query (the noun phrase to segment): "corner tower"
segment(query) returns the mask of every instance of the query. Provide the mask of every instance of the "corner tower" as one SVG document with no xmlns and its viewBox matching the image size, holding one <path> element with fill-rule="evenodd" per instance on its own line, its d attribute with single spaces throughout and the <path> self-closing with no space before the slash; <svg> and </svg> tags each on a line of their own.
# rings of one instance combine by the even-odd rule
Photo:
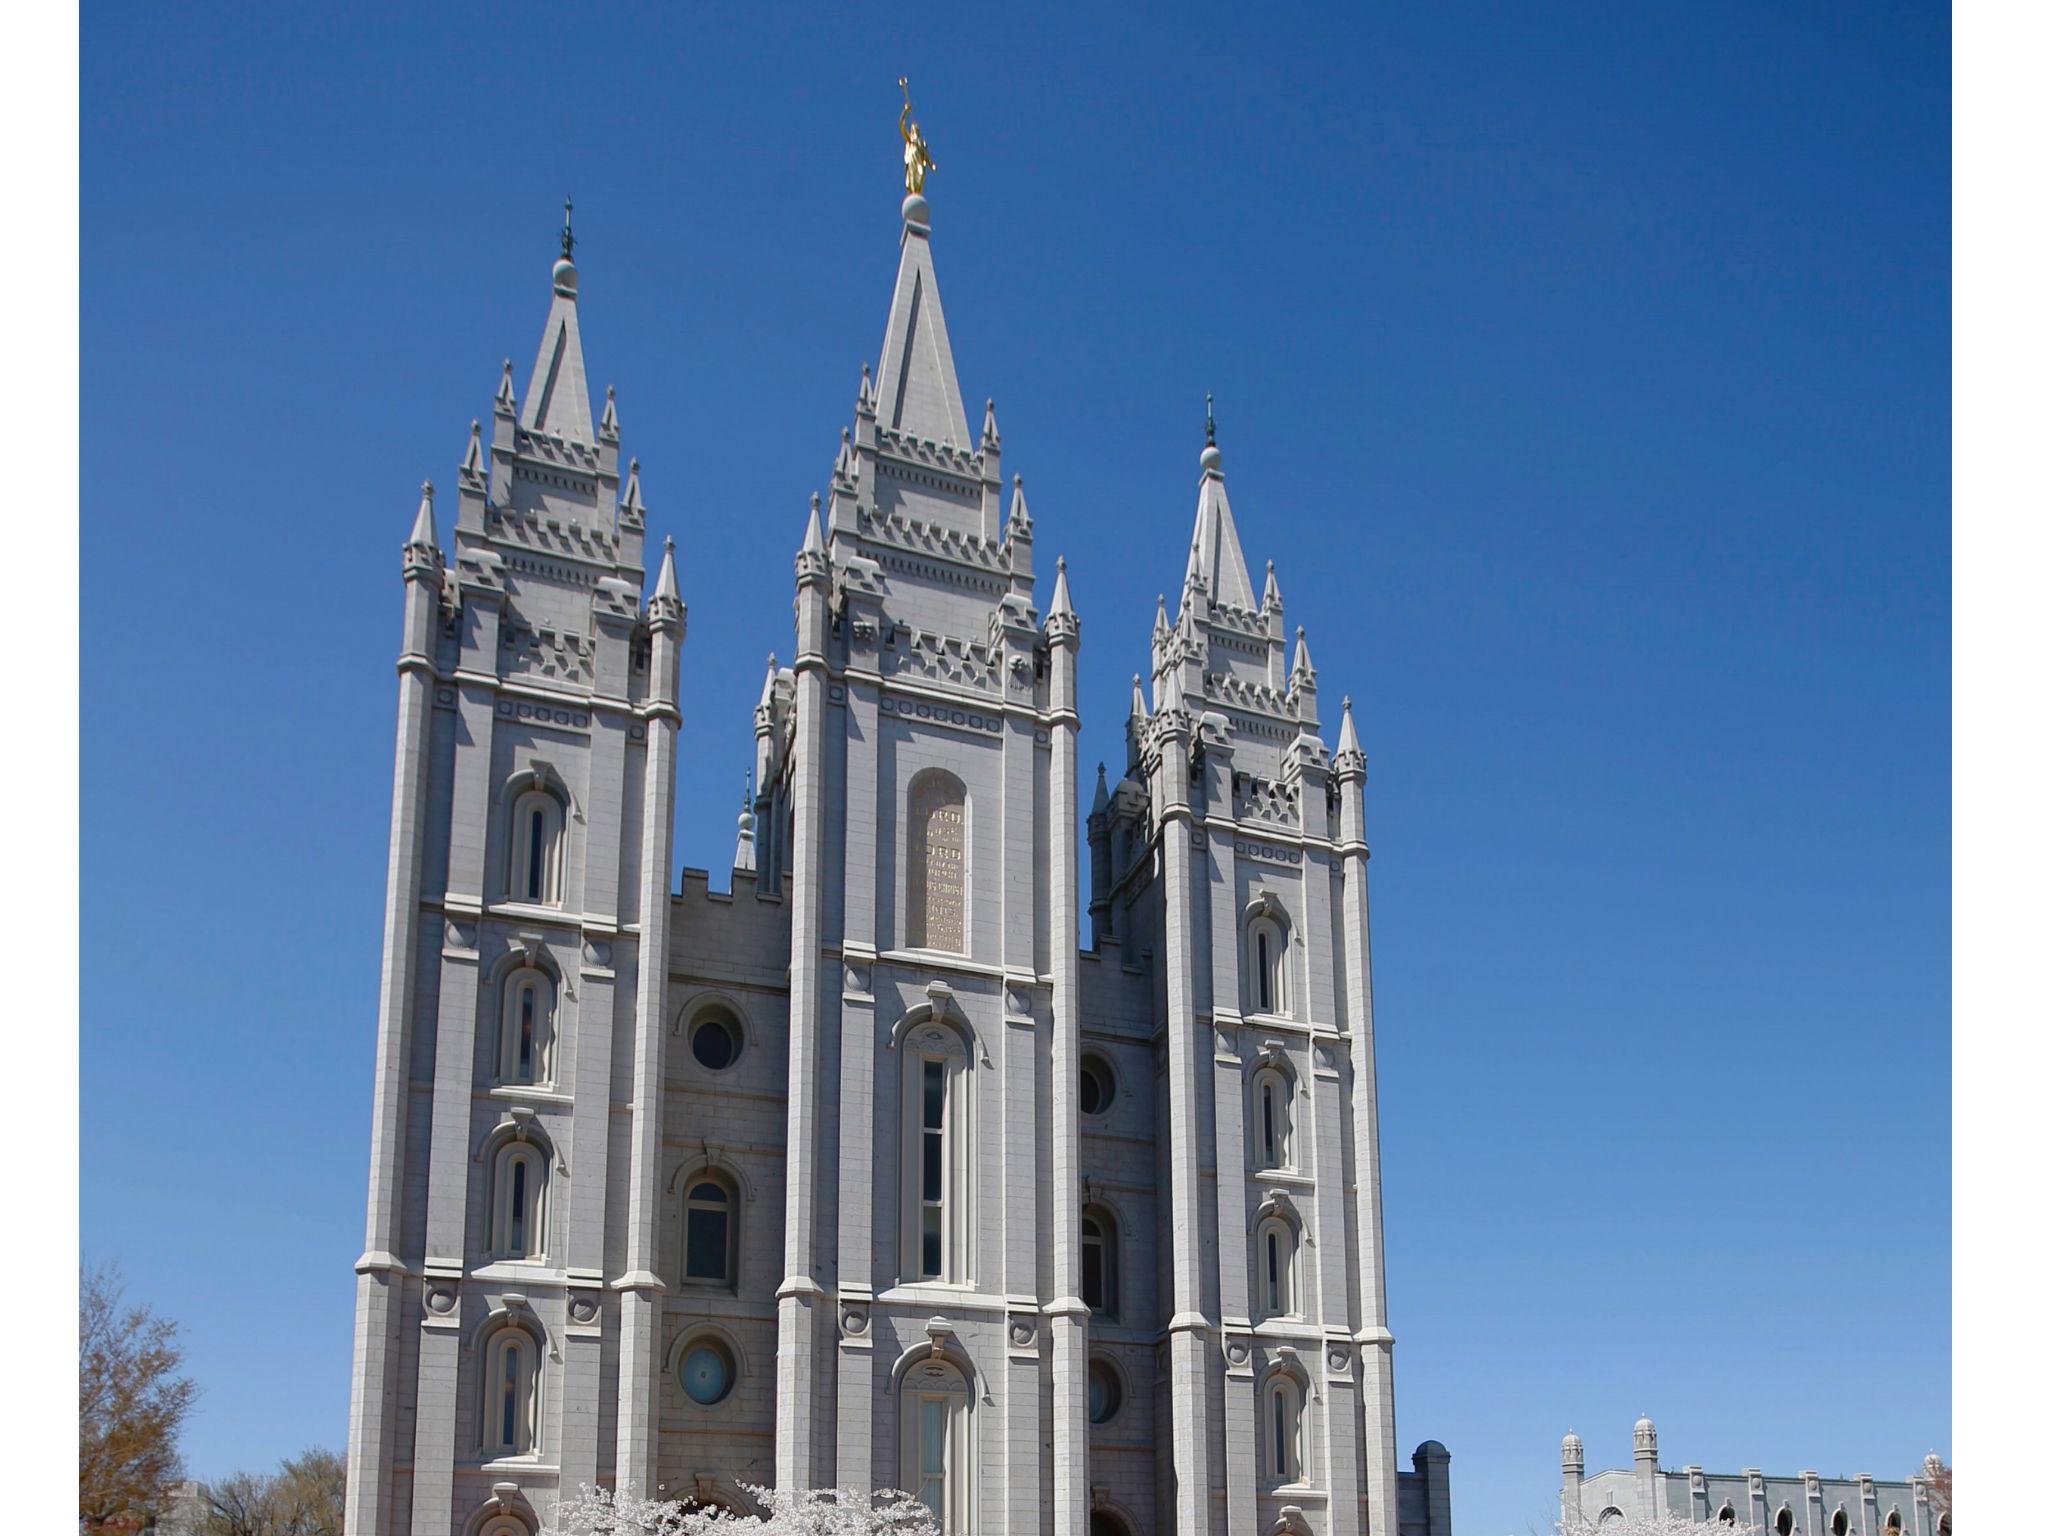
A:
<svg viewBox="0 0 2048 1536">
<path fill-rule="evenodd" d="M 1255 591 L 1229 498 L 1212 418 L 1200 465 L 1194 526 L 1175 617 L 1161 599 L 1151 649 L 1152 704 L 1134 687 L 1124 782 L 1099 794 L 1089 831 L 1098 877 L 1096 955 L 1123 957 L 1122 973 L 1147 986 L 1162 1079 L 1156 1191 L 1163 1341 L 1157 1422 L 1160 1495 L 1178 1532 L 1395 1532 L 1401 1527 L 1380 1217 L 1363 800 L 1365 765 L 1347 699 L 1335 758 L 1321 737 L 1318 678 L 1304 629 L 1288 633 L 1277 572 L 1270 561 Z M 1132 1180 L 1092 1145 L 1085 1176 L 1110 1188 Z"/>
<path fill-rule="evenodd" d="M 347 1497 L 350 1536 L 529 1527 L 562 1487 L 639 1477 L 652 1433 L 646 1392 L 615 1386 L 645 1380 L 660 1284 L 650 1259 L 658 1140 L 652 1086 L 660 1081 L 679 654 L 685 624 L 671 549 L 643 607 L 645 513 L 636 462 L 621 477 L 619 420 L 611 390 L 594 418 L 585 375 L 572 236 L 565 222 L 543 334 L 522 404 L 506 361 L 487 431 L 474 421 L 458 472 L 452 559 L 442 554 L 429 490 L 404 551 L 405 624 L 379 1021 L 367 1246 L 359 1262 Z"/>
<path fill-rule="evenodd" d="M 1074 665 L 1081 635 L 1062 568 L 1043 614 L 1037 602 L 1032 516 L 1015 479 L 1005 509 L 1001 438 L 992 401 L 971 440 L 932 258 L 929 204 L 916 192 L 904 201 L 899 265 L 877 371 L 865 370 L 823 501 L 815 500 L 796 568 L 797 650 L 785 728 L 771 719 L 764 804 L 790 806 L 791 1002 L 785 1273 L 777 1296 L 776 1481 L 786 1486 L 904 1487 L 940 1508 L 948 1530 L 1084 1532 L 1086 1308 L 1080 1303 L 1075 1098 L 1077 899 Z M 763 707 L 780 711 L 772 676 Z"/>
</svg>

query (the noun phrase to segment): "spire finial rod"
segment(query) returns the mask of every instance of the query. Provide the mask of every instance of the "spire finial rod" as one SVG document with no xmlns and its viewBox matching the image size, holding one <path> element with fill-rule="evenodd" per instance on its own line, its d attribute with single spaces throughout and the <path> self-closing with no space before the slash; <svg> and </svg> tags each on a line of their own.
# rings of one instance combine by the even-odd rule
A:
<svg viewBox="0 0 2048 1536">
<path fill-rule="evenodd" d="M 561 243 L 562 255 L 565 260 L 573 260 L 573 250 L 575 242 L 572 225 L 573 203 L 571 197 L 565 196 L 564 205 L 564 222 L 561 233 Z"/>
<path fill-rule="evenodd" d="M 1216 443 L 1215 422 L 1213 407 L 1213 392 L 1206 394 L 1206 445 L 1214 447 Z"/>
</svg>

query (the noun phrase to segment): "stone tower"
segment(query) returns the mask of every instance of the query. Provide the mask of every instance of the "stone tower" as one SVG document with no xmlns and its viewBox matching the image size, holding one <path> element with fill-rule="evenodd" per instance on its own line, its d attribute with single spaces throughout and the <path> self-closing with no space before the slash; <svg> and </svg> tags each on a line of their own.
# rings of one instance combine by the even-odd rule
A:
<svg viewBox="0 0 2048 1536">
<path fill-rule="evenodd" d="M 652 1383 L 655 1328 L 653 1225 L 666 949 L 682 609 L 671 550 L 643 608 L 645 514 L 636 461 L 620 487 L 618 415 L 610 390 L 594 423 L 584 368 L 572 237 L 565 224 L 543 335 L 522 405 L 506 361 L 487 438 L 476 421 L 458 472 L 452 564 L 440 548 L 430 486 L 404 550 L 405 611 L 366 1248 L 359 1262 L 347 1498 L 351 1531 L 461 1531 L 475 1511 L 480 1468 L 547 1444 L 563 1485 L 646 1469 L 653 1433 L 646 1390 L 621 1394 L 616 1446 L 599 1446 L 595 1400 L 618 1380 Z"/>
<path fill-rule="evenodd" d="M 1134 682 L 1126 775 L 1112 794 L 1104 782 L 1089 822 L 1098 965 L 1083 970 L 1090 1017 L 1149 1019 L 1148 1049 L 1162 1073 L 1156 1182 L 1149 1191 L 1114 1165 L 1113 1147 L 1084 1145 L 1084 1179 L 1155 1207 L 1163 1291 L 1158 1303 L 1161 1493 L 1178 1531 L 1393 1530 L 1401 1515 L 1381 1240 L 1363 793 L 1366 767 L 1347 699 L 1335 758 L 1320 737 L 1317 675 L 1302 628 L 1289 640 L 1274 564 L 1255 595 L 1227 492 L 1213 422 L 1201 458 L 1194 525 L 1175 619 L 1160 601 L 1150 657 L 1152 706 Z M 1130 1040 L 1105 1032 L 1110 1072 L 1136 1078 Z"/>
<path fill-rule="evenodd" d="M 1085 1305 L 1080 1301 L 1075 1116 L 1078 1015 L 1074 668 L 1080 638 L 1062 567 L 1043 618 L 1037 605 L 1032 522 L 1019 480 L 1004 511 L 1000 437 L 992 401 L 970 437 L 933 265 L 928 204 L 918 195 L 904 202 L 900 262 L 876 374 L 863 373 L 852 421 L 798 558 L 792 750 L 766 767 L 792 808 L 788 1200 L 777 1331 L 776 1474 L 784 1482 L 870 1488 L 942 1483 L 951 1519 L 998 1510 L 1012 1529 L 1039 1528 L 1051 1487 L 1050 1530 L 1083 1531 Z M 936 1462 L 950 1458 L 969 1475 L 943 1478 Z"/>
<path fill-rule="evenodd" d="M 792 663 L 768 659 L 728 886 L 671 865 L 682 609 L 671 548 L 643 602 L 646 513 L 610 397 L 592 422 L 568 229 L 524 401 L 506 364 L 489 436 L 472 424 L 448 560 L 427 493 L 402 558 L 405 616 L 366 1253 L 360 1261 L 348 1487 L 350 1536 L 532 1536 L 558 1496 L 583 1484 L 746 1509 L 751 1485 L 910 1490 L 957 1536 L 1449 1536 L 1448 1454 L 1433 1441 L 1397 1467 L 1380 1217 L 1363 806 L 1365 762 L 1348 705 L 1330 754 L 1305 633 L 1288 634 L 1275 570 L 1254 593 L 1211 427 L 1176 617 L 1160 601 L 1146 679 L 1134 677 L 1124 775 L 1098 773 L 1086 819 L 1091 941 L 1081 948 L 1076 680 L 1081 631 L 1063 559 L 1041 604 L 1033 522 L 1020 479 L 1005 484 L 994 403 L 971 433 L 933 264 L 930 205 L 905 199 L 885 335 L 796 550 Z"/>
</svg>

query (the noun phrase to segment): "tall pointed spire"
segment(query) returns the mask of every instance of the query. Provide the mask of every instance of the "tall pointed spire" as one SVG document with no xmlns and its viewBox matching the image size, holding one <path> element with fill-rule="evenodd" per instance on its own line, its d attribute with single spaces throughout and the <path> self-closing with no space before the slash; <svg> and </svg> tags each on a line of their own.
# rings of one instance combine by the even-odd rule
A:
<svg viewBox="0 0 2048 1536">
<path fill-rule="evenodd" d="M 1128 718 L 1136 720 L 1143 720 L 1148 718 L 1147 708 L 1144 696 L 1141 674 L 1134 673 L 1132 677 L 1132 691 L 1130 712 Z"/>
<path fill-rule="evenodd" d="M 1109 798 L 1106 780 L 1106 766 L 1098 761 L 1097 782 L 1090 812 L 1091 819 L 1105 812 L 1108 808 Z"/>
<path fill-rule="evenodd" d="M 1189 566 L 1189 576 L 1200 575 L 1213 601 L 1246 610 L 1257 607 L 1247 567 L 1224 486 L 1221 451 L 1214 442 L 1213 402 L 1207 424 L 1208 441 L 1200 456 L 1202 472 Z"/>
<path fill-rule="evenodd" d="M 1275 562 L 1269 559 L 1266 564 L 1266 578 L 1261 600 L 1261 608 L 1269 610 L 1280 606 L 1283 600 L 1277 580 Z"/>
<path fill-rule="evenodd" d="M 598 439 L 591 414 L 577 311 L 578 274 L 571 255 L 575 239 L 568 220 L 572 205 L 566 202 L 561 255 L 552 268 L 553 297 L 519 423 L 530 432 L 556 435 L 594 447 Z"/>
<path fill-rule="evenodd" d="M 928 204 L 915 192 L 903 204 L 904 225 L 900 262 L 878 369 L 877 417 L 882 427 L 969 451 L 972 447 L 931 255 Z"/>
<path fill-rule="evenodd" d="M 800 553 L 822 555 L 825 551 L 820 519 L 820 496 L 814 492 L 811 498 L 807 526 Z"/>
</svg>

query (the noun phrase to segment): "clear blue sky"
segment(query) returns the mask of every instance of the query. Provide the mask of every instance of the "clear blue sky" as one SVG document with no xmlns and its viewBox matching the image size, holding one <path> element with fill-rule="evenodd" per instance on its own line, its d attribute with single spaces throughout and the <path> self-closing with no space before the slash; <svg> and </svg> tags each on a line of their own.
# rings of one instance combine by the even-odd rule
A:
<svg viewBox="0 0 2048 1536">
<path fill-rule="evenodd" d="M 88 1257 L 119 1256 L 139 1293 L 184 1322 L 203 1396 L 186 1448 L 209 1476 L 344 1437 L 354 1261 L 361 1244 L 403 540 L 423 476 L 446 482 L 509 354 L 524 377 L 539 336 L 562 194 L 574 192 L 592 383 L 614 382 L 657 532 L 676 534 L 688 604 L 678 845 L 684 863 L 724 868 L 765 653 L 789 650 L 791 557 L 884 322 L 898 229 L 897 74 L 908 71 L 934 152 L 935 248 L 965 394 L 998 398 L 1007 468 L 1025 473 L 1044 553 L 1067 552 L 1084 629 L 1084 752 L 1113 762 L 1158 592 L 1178 583 L 1194 507 L 1203 392 L 1214 389 L 1233 498 L 1253 567 L 1275 556 L 1291 616 L 1308 624 L 1326 698 L 1354 695 L 1369 756 L 1386 1205 L 1402 1445 L 1447 1443 L 1460 1531 L 1501 1536 L 1548 1518 L 1568 1427 L 1598 1466 L 1624 1463 L 1636 1414 L 1658 1417 L 1669 1463 L 1900 1476 L 1949 1439 L 1949 22 L 1942 6 L 1119 8 L 1113 18 L 903 6 L 859 18 L 765 6 L 230 7 L 91 4 L 83 17 L 83 1235 Z"/>
</svg>

